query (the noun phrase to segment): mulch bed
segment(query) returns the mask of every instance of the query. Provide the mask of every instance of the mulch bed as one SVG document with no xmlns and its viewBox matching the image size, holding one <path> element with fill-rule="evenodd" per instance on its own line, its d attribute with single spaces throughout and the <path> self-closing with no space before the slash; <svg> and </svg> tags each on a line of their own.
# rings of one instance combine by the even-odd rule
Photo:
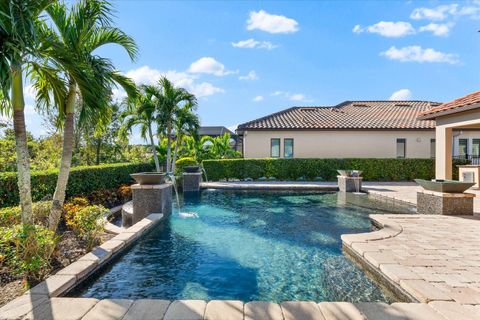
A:
<svg viewBox="0 0 480 320">
<path fill-rule="evenodd" d="M 55 256 L 51 264 L 52 266 L 52 270 L 49 274 L 54 274 L 61 269 L 67 266 L 88 252 L 85 247 L 85 242 L 80 238 L 71 230 L 67 230 L 64 226 L 60 226 L 60 230 L 61 238 L 58 244 Z M 21 278 L 12 274 L 7 268 L 0 268 L 0 307 L 12 300 L 21 295 L 27 290 L 24 285 Z M 115 235 L 104 232 L 101 236 L 101 243 L 102 243 L 110 239 Z"/>
</svg>

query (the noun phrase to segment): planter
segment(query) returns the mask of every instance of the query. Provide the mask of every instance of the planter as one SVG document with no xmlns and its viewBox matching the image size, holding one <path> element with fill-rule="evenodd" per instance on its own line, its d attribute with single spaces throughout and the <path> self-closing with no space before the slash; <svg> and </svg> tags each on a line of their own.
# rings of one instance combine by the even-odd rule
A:
<svg viewBox="0 0 480 320">
<path fill-rule="evenodd" d="M 186 173 L 195 173 L 200 171 L 200 167 L 198 166 L 187 166 L 183 168 Z"/>
<path fill-rule="evenodd" d="M 143 185 L 155 185 L 164 184 L 166 175 L 165 173 L 147 172 L 142 172 L 144 173 L 140 173 L 130 174 L 130 175 L 138 184 Z"/>
<path fill-rule="evenodd" d="M 426 190 L 445 193 L 462 193 L 471 187 L 475 185 L 475 183 L 466 182 L 462 182 L 454 180 L 433 180 L 415 179 L 415 183 L 416 182 Z"/>
<path fill-rule="evenodd" d="M 363 171 L 357 170 L 337 170 L 340 176 L 345 177 L 360 177 Z"/>
</svg>

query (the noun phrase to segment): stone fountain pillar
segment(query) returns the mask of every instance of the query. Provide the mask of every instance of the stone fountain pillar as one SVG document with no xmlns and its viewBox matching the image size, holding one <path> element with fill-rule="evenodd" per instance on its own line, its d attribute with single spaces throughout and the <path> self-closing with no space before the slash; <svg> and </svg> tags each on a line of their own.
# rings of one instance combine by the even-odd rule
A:
<svg viewBox="0 0 480 320">
<path fill-rule="evenodd" d="M 172 189 L 173 187 L 171 183 L 162 183 L 164 184 L 152 185 L 147 185 L 135 184 L 131 186 L 132 192 L 133 213 L 132 218 L 132 224 L 134 224 L 152 213 L 161 213 L 165 215 L 170 215 L 172 211 Z"/>
<path fill-rule="evenodd" d="M 342 192 L 361 192 L 362 188 L 362 184 L 363 178 L 361 175 L 362 171 L 356 170 L 336 170 L 341 174 L 337 176 L 339 191 Z"/>
<path fill-rule="evenodd" d="M 184 173 L 183 174 L 183 192 L 199 192 L 200 190 L 200 184 L 202 180 L 202 173 L 200 172 L 186 172 Z"/>
</svg>

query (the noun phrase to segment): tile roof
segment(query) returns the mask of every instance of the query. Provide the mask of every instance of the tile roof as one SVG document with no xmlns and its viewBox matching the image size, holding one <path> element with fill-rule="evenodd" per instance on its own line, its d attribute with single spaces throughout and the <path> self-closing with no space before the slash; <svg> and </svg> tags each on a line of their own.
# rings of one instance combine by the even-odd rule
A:
<svg viewBox="0 0 480 320">
<path fill-rule="evenodd" d="M 464 111 L 465 107 L 480 103 L 480 91 L 477 91 L 460 98 L 454 100 L 440 105 L 429 110 L 423 112 L 418 115 L 422 119 L 433 119 L 441 113 L 443 114 L 448 111 L 448 113 L 459 112 Z"/>
<path fill-rule="evenodd" d="M 239 125 L 237 130 L 259 130 L 282 129 L 290 130 L 299 129 L 299 130 L 306 129 L 316 130 L 327 129 L 432 129 L 436 126 L 434 121 L 417 119 L 418 115 L 422 112 L 439 105 L 439 103 L 424 101 L 346 101 L 338 105 L 331 107 L 293 107 L 255 120 Z"/>
<path fill-rule="evenodd" d="M 198 134 L 201 136 L 207 135 L 212 136 L 218 136 L 228 133 L 232 135 L 234 135 L 234 133 L 227 128 L 223 126 L 200 126 L 198 130 Z"/>
</svg>

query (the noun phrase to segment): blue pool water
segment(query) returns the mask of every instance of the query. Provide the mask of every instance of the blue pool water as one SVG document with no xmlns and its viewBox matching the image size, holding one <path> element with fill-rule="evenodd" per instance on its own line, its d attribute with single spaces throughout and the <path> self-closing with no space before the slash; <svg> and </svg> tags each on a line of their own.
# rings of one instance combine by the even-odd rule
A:
<svg viewBox="0 0 480 320">
<path fill-rule="evenodd" d="M 114 298 L 210 299 L 266 300 L 273 301 L 297 300 L 330 301 L 389 301 L 388 297 L 355 265 L 342 253 L 340 234 L 365 232 L 370 230 L 369 214 L 390 211 L 404 212 L 408 208 L 388 207 L 384 204 L 369 200 L 367 196 L 344 195 L 335 193 L 307 193 L 205 190 L 200 195 L 182 199 L 183 206 L 182 211 L 197 212 L 200 218 L 180 219 L 178 211 L 140 240 L 124 255 L 100 274 L 94 277 L 74 294 L 81 297 Z"/>
</svg>

